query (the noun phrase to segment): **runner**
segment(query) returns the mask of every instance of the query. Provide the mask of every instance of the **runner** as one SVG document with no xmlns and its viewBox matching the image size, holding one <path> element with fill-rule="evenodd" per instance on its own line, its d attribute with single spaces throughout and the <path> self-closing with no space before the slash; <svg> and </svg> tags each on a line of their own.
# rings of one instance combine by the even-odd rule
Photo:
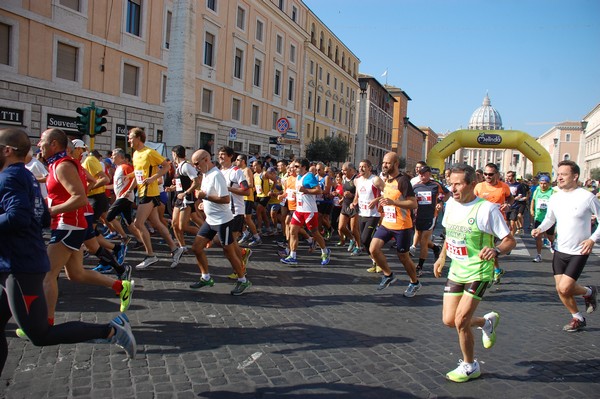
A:
<svg viewBox="0 0 600 399">
<path fill-rule="evenodd" d="M 546 175 L 541 175 L 539 178 L 539 185 L 533 193 L 531 197 L 530 213 L 534 224 L 532 228 L 537 228 L 540 226 L 546 215 L 548 205 L 551 195 L 555 193 L 550 184 L 550 178 Z M 542 258 L 541 253 L 543 245 L 542 244 L 542 235 L 538 235 L 536 238 L 536 246 L 537 254 L 533 261 L 537 263 L 542 262 Z M 553 251 L 555 227 L 555 225 L 553 225 L 544 232 L 544 237 L 550 241 L 550 250 Z"/>
<path fill-rule="evenodd" d="M 473 317 L 486 289 L 492 283 L 494 259 L 514 248 L 516 243 L 497 205 L 477 197 L 474 191 L 477 181 L 475 170 L 468 165 L 455 165 L 452 169 L 450 180 L 452 197 L 448 202 L 442 223 L 446 230 L 445 244 L 439 258 L 434 265 L 434 277 L 441 277 L 447 254 L 452 260 L 443 296 L 443 322 L 446 326 L 456 328 L 463 357 L 457 368 L 447 373 L 446 378 L 455 382 L 465 382 L 479 377 L 481 373 L 479 364 L 474 357 L 474 341 L 472 327 L 482 328 L 482 341 L 484 348 L 491 348 L 495 343 L 499 316 L 498 312 L 490 312 L 481 317 Z M 502 241 L 494 248 L 495 236 Z"/>
</svg>

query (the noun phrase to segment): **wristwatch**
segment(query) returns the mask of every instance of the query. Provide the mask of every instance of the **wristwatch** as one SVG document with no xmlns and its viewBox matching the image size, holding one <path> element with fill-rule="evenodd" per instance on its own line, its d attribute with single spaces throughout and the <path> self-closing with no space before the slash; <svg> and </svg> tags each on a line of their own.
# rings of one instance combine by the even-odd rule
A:
<svg viewBox="0 0 600 399">
<path fill-rule="evenodd" d="M 493 248 L 496 253 L 496 257 L 500 256 L 501 255 L 501 251 L 496 247 L 494 248 Z"/>
</svg>

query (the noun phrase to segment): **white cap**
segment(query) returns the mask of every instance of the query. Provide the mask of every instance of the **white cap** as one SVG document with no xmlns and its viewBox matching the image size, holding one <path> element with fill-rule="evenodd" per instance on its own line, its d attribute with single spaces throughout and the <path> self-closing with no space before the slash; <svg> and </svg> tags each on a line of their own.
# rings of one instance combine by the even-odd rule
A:
<svg viewBox="0 0 600 399">
<path fill-rule="evenodd" d="M 87 148 L 86 144 L 81 140 L 79 139 L 74 139 L 73 141 L 72 139 L 72 143 L 74 147 L 75 148 Z"/>
</svg>

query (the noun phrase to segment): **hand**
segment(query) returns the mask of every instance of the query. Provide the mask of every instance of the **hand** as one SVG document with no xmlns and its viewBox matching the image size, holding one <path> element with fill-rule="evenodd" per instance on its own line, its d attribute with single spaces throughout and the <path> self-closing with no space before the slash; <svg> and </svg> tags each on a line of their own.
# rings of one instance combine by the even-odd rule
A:
<svg viewBox="0 0 600 399">
<path fill-rule="evenodd" d="M 435 262 L 433 267 L 434 275 L 437 278 L 441 277 L 442 273 L 445 263 L 445 258 L 439 257 Z"/>
<path fill-rule="evenodd" d="M 491 260 L 497 257 L 498 254 L 494 248 L 484 247 L 483 247 L 479 254 L 480 259 L 485 260 Z"/>
<path fill-rule="evenodd" d="M 594 245 L 594 241 L 590 239 L 586 239 L 588 240 L 585 240 L 581 243 L 582 247 L 581 255 L 589 255 L 591 252 Z"/>
<path fill-rule="evenodd" d="M 531 234 L 533 238 L 537 238 L 541 233 L 542 232 L 538 229 L 533 229 L 531 232 Z"/>
<path fill-rule="evenodd" d="M 186 194 L 184 191 L 183 193 L 181 193 L 177 194 L 177 198 L 181 200 L 183 200 Z"/>
</svg>

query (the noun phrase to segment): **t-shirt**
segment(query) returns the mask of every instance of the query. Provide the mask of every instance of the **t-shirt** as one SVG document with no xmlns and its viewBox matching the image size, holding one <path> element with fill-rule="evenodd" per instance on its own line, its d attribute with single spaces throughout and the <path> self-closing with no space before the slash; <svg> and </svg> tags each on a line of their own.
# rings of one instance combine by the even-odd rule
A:
<svg viewBox="0 0 600 399">
<path fill-rule="evenodd" d="M 297 176 L 291 175 L 285 179 L 284 185 L 285 195 L 286 193 L 287 206 L 290 211 L 296 210 L 296 190 L 295 183 L 296 185 Z"/>
<path fill-rule="evenodd" d="M 40 179 L 45 178 L 48 174 L 46 167 L 37 158 L 33 157 L 30 162 L 24 166 L 33 174 L 36 179 Z M 45 182 L 41 183 L 38 181 L 41 192 L 43 198 L 45 199 L 47 196 L 47 190 Z"/>
<path fill-rule="evenodd" d="M 417 200 L 418 205 L 417 212 L 417 220 L 432 220 L 436 215 L 436 205 L 438 204 L 440 196 L 442 196 L 449 191 L 439 183 L 433 180 L 430 180 L 426 183 L 420 182 L 414 185 L 413 187 Z"/>
<path fill-rule="evenodd" d="M 383 219 L 381 224 L 385 227 L 391 230 L 401 230 L 413 228 L 412 217 L 412 209 L 403 208 L 393 205 L 385 205 L 383 208 Z M 406 175 L 401 175 L 390 181 L 386 178 L 384 188 L 383 197 L 395 200 L 405 200 L 411 197 L 416 197 L 409 179 Z"/>
<path fill-rule="evenodd" d="M 511 195 L 510 189 L 506 183 L 498 181 L 496 185 L 491 185 L 486 182 L 482 182 L 477 184 L 474 191 L 477 196 L 486 200 L 500 205 L 504 204 Z"/>
<path fill-rule="evenodd" d="M 157 151 L 146 146 L 141 149 L 134 152 L 132 159 L 133 167 L 137 184 L 138 184 L 138 197 L 156 197 L 160 195 L 160 192 L 157 180 L 149 184 L 141 184 L 144 180 L 157 173 L 158 167 L 166 160 Z"/>
<path fill-rule="evenodd" d="M 542 222 L 546 216 L 548 205 L 551 195 L 556 192 L 551 188 L 547 188 L 549 190 L 543 191 L 539 188 L 534 191 L 532 196 L 532 200 L 534 207 L 534 221 Z"/>
<path fill-rule="evenodd" d="M 227 186 L 227 182 L 223 174 L 216 167 L 212 167 L 203 177 L 200 189 L 208 195 L 220 197 L 228 196 L 229 192 Z M 223 204 L 215 203 L 206 199 L 203 199 L 204 211 L 206 215 L 206 221 L 209 225 L 214 226 L 222 225 L 232 220 L 233 216 L 229 203 Z"/>
<path fill-rule="evenodd" d="M 516 182 L 509 184 L 509 188 L 511 193 L 515 199 L 515 200 L 511 206 L 511 208 L 517 208 L 521 205 L 526 203 L 528 191 L 528 187 L 522 183 Z"/>
<path fill-rule="evenodd" d="M 316 195 L 303 193 L 298 190 L 302 187 L 309 188 L 313 188 L 318 186 L 318 182 L 315 176 L 311 173 L 307 172 L 306 174 L 297 177 L 296 184 L 296 211 L 301 212 L 318 212 L 318 208 L 316 202 Z"/>
<path fill-rule="evenodd" d="M 116 199 L 125 198 L 132 202 L 134 201 L 134 193 L 125 194 L 129 189 L 133 183 L 133 178 L 126 177 L 133 172 L 133 167 L 128 164 L 120 164 L 115 170 L 113 178 L 113 189 L 115 193 Z"/>
<path fill-rule="evenodd" d="M 86 157 L 81 166 L 88 171 L 93 177 L 97 179 L 99 173 L 104 172 L 104 165 L 93 155 L 91 154 Z M 100 186 L 88 191 L 87 195 L 90 196 L 102 193 L 105 191 L 105 186 Z"/>
<path fill-rule="evenodd" d="M 491 234 L 500 239 L 502 239 L 508 235 L 510 231 L 502 214 L 499 210 L 499 206 L 488 201 L 483 203 L 477 214 L 476 220 L 478 229 L 486 233 Z M 442 221 L 442 226 L 447 227 L 449 218 L 456 220 L 462 220 L 466 218 L 470 212 L 472 207 L 478 202 L 477 198 L 471 202 L 463 204 L 455 200 L 452 196 L 446 203 L 446 209 Z"/>
<path fill-rule="evenodd" d="M 582 248 L 581 243 L 589 238 L 596 242 L 600 239 L 600 230 L 597 228 L 592 235 L 591 226 L 591 219 L 592 215 L 600 215 L 600 202 L 593 194 L 586 190 L 581 188 L 570 191 L 557 191 L 550 198 L 546 215 L 542 223 L 538 228 L 542 231 L 547 231 L 555 222 L 557 235 L 556 242 L 556 249 L 560 252 L 572 255 L 581 255 Z"/>
<path fill-rule="evenodd" d="M 221 172 L 224 176 L 226 180 L 228 187 L 239 188 L 243 187 L 247 189 L 248 185 L 245 176 L 242 170 L 236 166 L 232 166 L 227 169 L 221 169 Z M 244 215 L 245 211 L 244 196 L 236 194 L 230 192 L 231 201 L 230 208 L 234 215 Z"/>
<path fill-rule="evenodd" d="M 358 197 L 359 216 L 364 217 L 379 217 L 381 216 L 378 210 L 378 205 L 372 208 L 368 207 L 373 200 L 381 195 L 380 189 L 376 187 L 373 183 L 376 177 L 375 175 L 371 175 L 367 178 L 361 176 L 355 179 L 355 183 Z"/>
</svg>

